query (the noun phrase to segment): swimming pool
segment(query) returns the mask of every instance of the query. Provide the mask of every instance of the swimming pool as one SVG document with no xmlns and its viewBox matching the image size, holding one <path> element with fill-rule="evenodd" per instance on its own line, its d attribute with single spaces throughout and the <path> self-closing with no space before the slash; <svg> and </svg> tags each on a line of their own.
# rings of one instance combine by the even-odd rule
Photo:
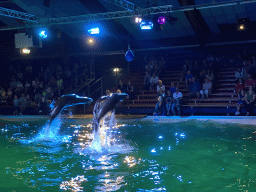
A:
<svg viewBox="0 0 256 192">
<path fill-rule="evenodd" d="M 118 119 L 116 128 L 112 130 L 112 138 L 117 139 L 111 143 L 112 146 L 99 152 L 90 149 L 92 131 L 90 127 L 91 119 L 66 119 L 61 126 L 59 135 L 53 140 L 46 140 L 34 139 L 47 120 L 38 121 L 24 121 L 14 122 L 0 121 L 1 156 L 0 173 L 0 191 L 124 191 L 233 191 L 255 191 L 256 187 L 255 138 L 256 138 L 255 125 L 248 125 L 228 124 L 209 121 L 200 121 L 192 119 L 185 121 L 168 122 L 163 123 L 142 119 Z"/>
</svg>

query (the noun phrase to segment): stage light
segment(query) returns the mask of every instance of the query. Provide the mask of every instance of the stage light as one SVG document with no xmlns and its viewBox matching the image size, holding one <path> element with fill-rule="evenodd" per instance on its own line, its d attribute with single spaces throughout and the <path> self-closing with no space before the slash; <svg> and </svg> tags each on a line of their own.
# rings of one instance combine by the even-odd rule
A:
<svg viewBox="0 0 256 192">
<path fill-rule="evenodd" d="M 44 30 L 40 32 L 39 35 L 41 38 L 47 38 L 47 36 L 48 36 L 46 31 Z"/>
<path fill-rule="evenodd" d="M 151 30 L 153 27 L 153 22 L 149 20 L 144 20 L 146 21 L 143 20 L 140 25 L 140 28 L 143 30 Z"/>
<path fill-rule="evenodd" d="M 89 38 L 88 40 L 88 44 L 93 45 L 94 43 L 94 39 L 93 38 Z"/>
<path fill-rule="evenodd" d="M 114 72 L 118 72 L 119 70 L 119 68 L 114 68 L 113 70 Z"/>
<path fill-rule="evenodd" d="M 30 53 L 30 49 L 24 48 L 23 48 L 21 52 L 23 53 L 21 54 L 29 54 Z"/>
<path fill-rule="evenodd" d="M 245 28 L 245 27 L 242 23 L 239 27 L 239 30 L 244 30 Z"/>
<path fill-rule="evenodd" d="M 141 23 L 142 22 L 142 18 L 138 17 L 135 18 L 135 23 Z"/>
<path fill-rule="evenodd" d="M 100 32 L 99 28 L 92 28 L 88 30 L 89 34 L 99 34 Z"/>
<path fill-rule="evenodd" d="M 163 24 L 165 24 L 166 20 L 166 18 L 162 16 L 160 16 L 157 21 L 158 21 L 158 23 L 162 25 Z"/>
</svg>

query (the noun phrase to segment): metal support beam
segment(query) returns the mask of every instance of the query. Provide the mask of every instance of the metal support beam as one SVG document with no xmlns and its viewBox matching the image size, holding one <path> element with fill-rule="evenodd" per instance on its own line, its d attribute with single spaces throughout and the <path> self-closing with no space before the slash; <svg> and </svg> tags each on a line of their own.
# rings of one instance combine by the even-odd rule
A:
<svg viewBox="0 0 256 192">
<path fill-rule="evenodd" d="M 34 15 L 22 12 L 9 9 L 1 7 L 0 8 L 0 15 L 1 15 L 14 18 L 21 19 L 26 21 L 33 22 L 37 23 L 36 19 Z"/>
<path fill-rule="evenodd" d="M 31 27 L 35 27 L 51 25 L 64 24 L 79 23 L 100 20 L 107 20 L 125 18 L 137 16 L 151 15 L 165 13 L 169 13 L 181 12 L 190 11 L 196 9 L 200 10 L 201 9 L 206 9 L 220 7 L 229 6 L 248 3 L 255 3 L 256 1 L 256 0 L 241 0 L 236 2 L 232 1 L 231 1 L 223 3 L 218 3 L 203 5 L 195 5 L 182 7 L 182 8 L 175 9 L 174 10 L 172 5 L 168 5 L 148 8 L 138 8 L 133 11 L 126 10 L 126 11 L 109 12 L 103 13 L 92 14 L 75 16 L 64 17 L 54 18 L 50 18 L 37 20 L 38 22 L 37 24 L 33 15 L 28 16 L 28 18 L 24 19 L 26 24 L 23 28 Z M 6 30 L 19 29 L 23 27 L 20 27 L 14 28 L 16 27 L 12 28 L 1 28 L 0 31 L 2 30 Z M 14 13 L 16 11 L 10 10 Z M 20 16 L 16 17 L 22 18 L 24 18 Z M 7 16 L 7 13 L 4 15 Z"/>
<path fill-rule="evenodd" d="M 135 7 L 134 4 L 128 1 L 124 0 L 102 0 L 108 2 L 112 4 L 123 8 L 130 11 L 134 11 Z"/>
</svg>

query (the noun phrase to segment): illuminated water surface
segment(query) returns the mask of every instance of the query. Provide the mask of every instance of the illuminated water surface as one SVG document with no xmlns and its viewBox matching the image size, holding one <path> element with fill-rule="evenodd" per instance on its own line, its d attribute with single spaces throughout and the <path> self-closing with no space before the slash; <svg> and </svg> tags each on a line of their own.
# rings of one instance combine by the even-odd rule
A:
<svg viewBox="0 0 256 192">
<path fill-rule="evenodd" d="M 179 123 L 167 124 L 154 123 L 135 119 L 123 120 L 118 120 L 116 126 L 112 129 L 106 129 L 99 138 L 100 148 L 95 147 L 92 142 L 94 137 L 92 132 L 90 119 L 78 120 L 71 119 L 59 123 L 59 134 L 53 133 L 54 137 L 45 138 L 41 137 L 45 122 L 35 124 L 34 122 L 12 123 L 0 122 L 0 135 L 1 143 L 0 152 L 1 156 L 0 171 L 0 191 L 122 191 L 224 191 L 256 191 L 256 165 L 255 152 L 256 148 L 255 141 L 256 137 L 255 126 L 221 124 L 206 122 L 200 123 L 194 120 Z"/>
</svg>

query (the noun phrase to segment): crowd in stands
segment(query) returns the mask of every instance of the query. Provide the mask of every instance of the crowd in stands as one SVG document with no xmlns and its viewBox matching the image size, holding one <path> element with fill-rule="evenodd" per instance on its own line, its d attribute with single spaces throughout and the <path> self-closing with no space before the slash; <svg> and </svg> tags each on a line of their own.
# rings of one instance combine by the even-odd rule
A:
<svg viewBox="0 0 256 192">
<path fill-rule="evenodd" d="M 234 91 L 238 96 L 239 100 L 237 104 L 237 111 L 235 115 L 239 115 L 241 107 L 244 107 L 246 111 L 246 115 L 251 115 L 255 104 L 255 86 L 256 82 L 254 78 L 256 77 L 256 60 L 254 56 L 248 57 L 245 52 L 236 58 L 227 58 L 226 56 L 216 57 L 209 55 L 201 63 L 197 61 L 191 61 L 187 60 L 184 62 L 182 74 L 185 81 L 185 89 L 188 90 L 188 99 L 207 99 L 215 88 L 216 83 L 215 79 L 220 69 L 228 67 L 237 68 L 237 72 L 233 75 L 237 80 L 237 84 Z M 179 90 L 181 84 L 172 82 L 170 87 L 167 91 L 160 78 L 164 65 L 165 62 L 162 57 L 158 63 L 156 59 L 151 59 L 145 68 L 144 89 L 148 91 L 156 89 L 157 95 L 157 102 L 154 115 L 171 115 L 171 111 L 173 115 L 181 114 L 181 110 L 183 94 Z"/>
<path fill-rule="evenodd" d="M 63 65 L 51 63 L 51 65 L 45 69 L 42 66 L 40 72 L 37 73 L 29 63 L 23 70 L 22 68 L 24 67 L 18 66 L 16 70 L 13 66 L 10 66 L 10 70 L 9 73 L 11 77 L 10 85 L 5 86 L 0 88 L 0 98 L 1 106 L 5 106 L 10 107 L 14 106 L 14 115 L 23 114 L 27 107 L 34 107 L 38 108 L 38 114 L 48 114 L 49 110 L 48 109 L 49 104 L 55 99 L 68 92 L 75 88 L 80 83 L 85 79 L 88 71 L 88 67 L 79 65 L 76 62 L 71 70 L 68 66 L 64 71 Z"/>
</svg>

